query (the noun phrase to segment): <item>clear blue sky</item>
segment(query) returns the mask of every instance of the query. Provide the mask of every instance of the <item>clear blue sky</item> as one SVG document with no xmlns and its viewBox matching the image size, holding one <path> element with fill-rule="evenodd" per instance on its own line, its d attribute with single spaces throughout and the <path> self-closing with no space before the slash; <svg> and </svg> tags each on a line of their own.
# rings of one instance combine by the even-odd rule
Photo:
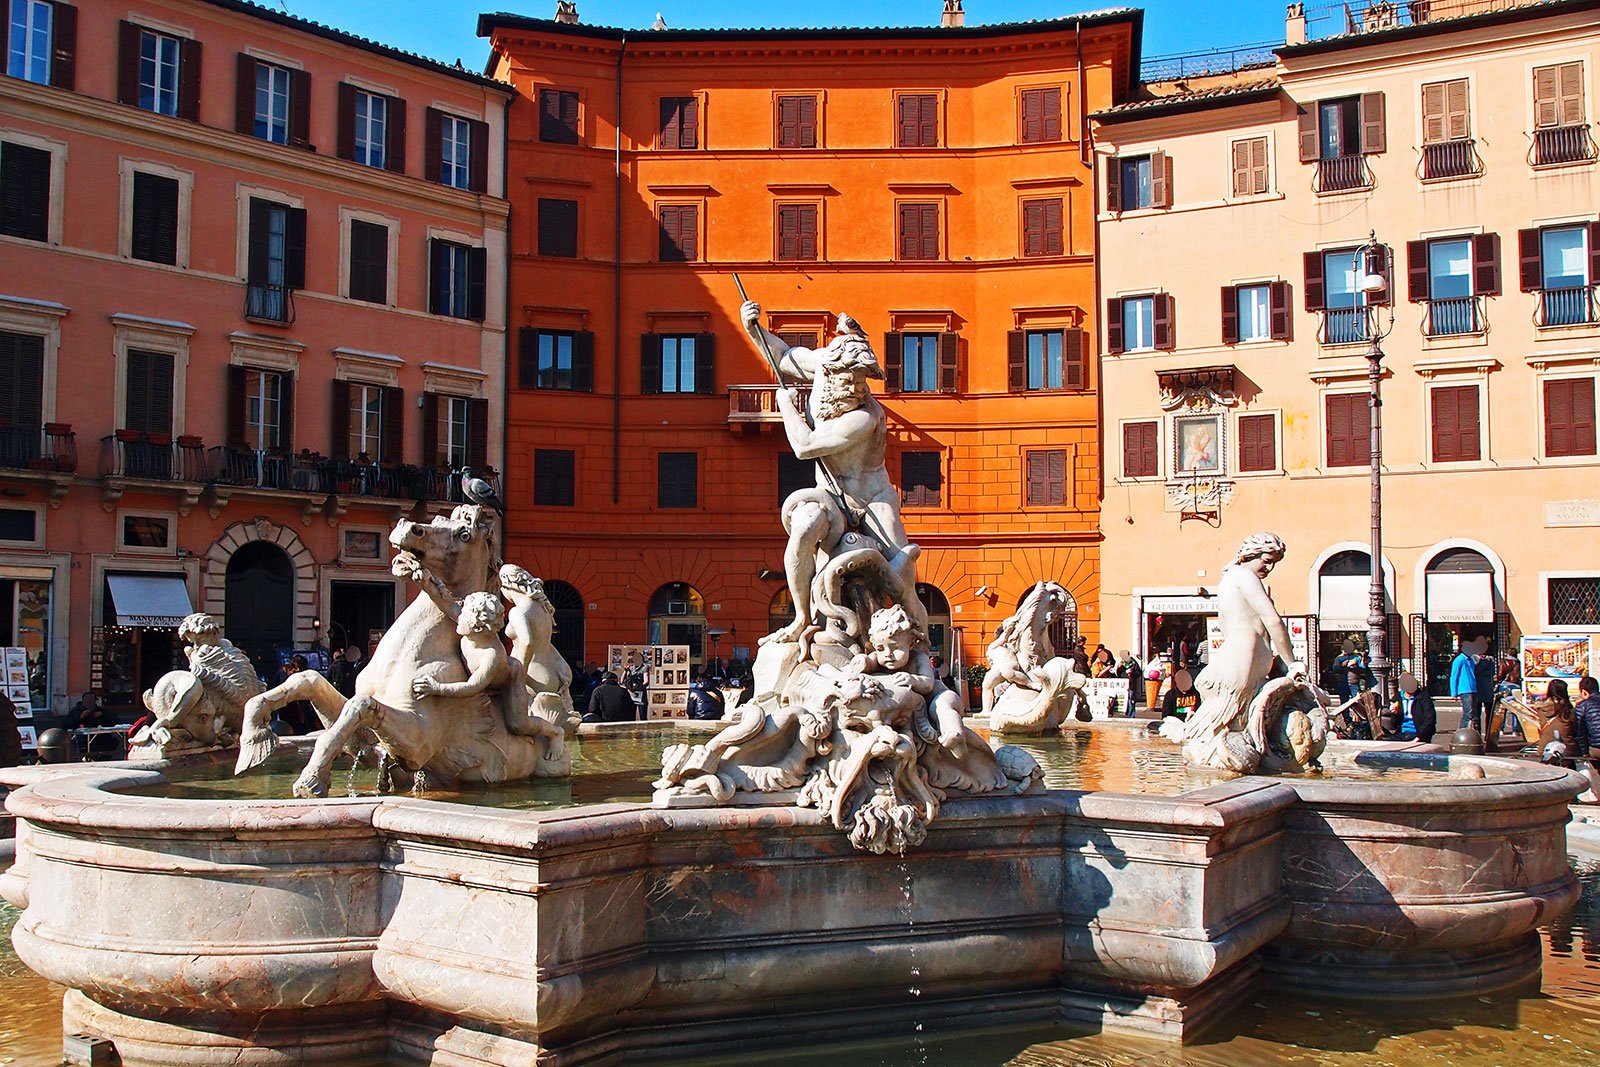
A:
<svg viewBox="0 0 1600 1067">
<path fill-rule="evenodd" d="M 504 0 L 475 3 L 458 0 L 281 0 L 256 0 L 260 3 L 449 63 L 459 58 L 470 69 L 481 70 L 487 55 L 486 43 L 475 36 L 477 14 L 483 11 L 507 10 L 543 18 L 554 14 L 555 0 Z M 942 0 L 814 0 L 808 5 L 722 0 L 577 0 L 581 19 L 587 23 L 640 29 L 650 26 L 658 10 L 672 28 L 716 28 L 742 26 L 888 26 L 937 24 Z M 1140 6 L 1135 0 L 1130 6 L 1146 7 L 1144 55 L 1152 56 L 1283 39 L 1283 0 L 1245 0 L 1244 4 L 1220 6 L 1213 0 L 1151 0 Z M 1088 0 L 1081 4 L 1027 0 L 965 0 L 969 25 L 1051 18 L 1120 5 L 1114 0 Z"/>
</svg>

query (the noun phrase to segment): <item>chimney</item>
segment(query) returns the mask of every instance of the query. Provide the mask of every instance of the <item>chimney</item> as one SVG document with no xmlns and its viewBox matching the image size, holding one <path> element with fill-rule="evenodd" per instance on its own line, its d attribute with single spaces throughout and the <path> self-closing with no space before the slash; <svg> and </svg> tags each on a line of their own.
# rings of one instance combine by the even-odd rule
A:
<svg viewBox="0 0 1600 1067">
<path fill-rule="evenodd" d="M 962 0 L 944 0 L 941 22 L 941 28 L 959 28 L 964 27 L 965 17 L 962 5 Z"/>
<path fill-rule="evenodd" d="M 1303 3 L 1295 2 L 1287 6 L 1285 29 L 1285 45 L 1305 44 L 1307 40 L 1307 26 L 1305 12 Z"/>
<path fill-rule="evenodd" d="M 579 18 L 575 0 L 557 0 L 555 18 L 556 23 L 575 24 L 579 23 Z"/>
</svg>

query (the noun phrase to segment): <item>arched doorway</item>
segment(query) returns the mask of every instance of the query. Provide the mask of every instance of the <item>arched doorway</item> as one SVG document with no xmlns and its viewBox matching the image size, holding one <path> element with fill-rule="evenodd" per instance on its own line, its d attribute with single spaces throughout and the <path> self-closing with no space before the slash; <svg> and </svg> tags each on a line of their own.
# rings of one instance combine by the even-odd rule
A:
<svg viewBox="0 0 1600 1067">
<path fill-rule="evenodd" d="M 704 636 L 706 625 L 704 599 L 697 589 L 685 582 L 672 582 L 658 588 L 651 598 L 649 604 L 647 639 L 650 644 L 688 645 L 691 668 L 697 670 L 705 660 Z"/>
<path fill-rule="evenodd" d="M 1079 632 L 1079 623 L 1075 598 L 1063 587 L 1066 597 L 1065 605 L 1048 627 L 1048 635 L 1052 648 L 1057 655 L 1065 655 L 1075 646 Z M 1015 605 L 1019 607 L 1034 587 L 1031 585 L 1024 588 Z"/>
<path fill-rule="evenodd" d="M 554 630 L 552 644 L 555 649 L 571 666 L 578 667 L 586 662 L 585 603 L 581 594 L 574 586 L 559 580 L 548 580 L 543 583 L 545 591 L 554 608 Z"/>
<path fill-rule="evenodd" d="M 1482 636 L 1489 639 L 1489 654 L 1498 660 L 1501 650 L 1498 646 L 1495 612 L 1495 567 L 1483 554 L 1470 547 L 1447 548 L 1433 557 L 1425 568 L 1424 661 L 1427 673 L 1426 682 L 1434 695 L 1448 695 L 1450 667 L 1462 644 Z"/>
<path fill-rule="evenodd" d="M 1345 652 L 1356 652 L 1366 661 L 1369 646 L 1368 617 L 1370 612 L 1371 554 L 1363 549 L 1343 549 L 1328 556 L 1317 571 L 1317 647 L 1315 667 L 1320 673 L 1320 684 L 1331 692 L 1343 692 L 1345 682 L 1334 664 Z M 1398 618 L 1388 615 L 1391 651 L 1398 648 Z M 1386 597 L 1388 577 L 1385 573 Z"/>
<path fill-rule="evenodd" d="M 273 542 L 255 541 L 239 547 L 230 558 L 226 569 L 224 632 L 229 639 L 250 657 L 260 676 L 270 684 L 276 684 L 279 675 L 277 649 L 293 647 L 295 613 L 295 569 L 287 554 Z"/>
<path fill-rule="evenodd" d="M 951 611 L 947 597 L 936 586 L 919 581 L 914 587 L 927 619 L 927 636 L 932 654 L 941 657 L 945 664 L 951 663 L 950 639 L 951 635 Z"/>
</svg>

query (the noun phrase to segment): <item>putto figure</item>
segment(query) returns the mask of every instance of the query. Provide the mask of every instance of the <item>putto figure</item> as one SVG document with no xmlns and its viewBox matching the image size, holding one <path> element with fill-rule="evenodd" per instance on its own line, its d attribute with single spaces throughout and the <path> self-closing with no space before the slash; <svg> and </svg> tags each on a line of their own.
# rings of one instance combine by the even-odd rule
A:
<svg viewBox="0 0 1600 1067">
<path fill-rule="evenodd" d="M 1327 733 L 1327 696 L 1306 680 L 1306 666 L 1295 659 L 1289 633 L 1265 585 L 1265 579 L 1284 555 L 1285 544 L 1276 534 L 1263 532 L 1248 537 L 1223 571 L 1218 589 L 1218 613 L 1225 638 L 1195 682 L 1202 701 L 1186 721 L 1168 717 L 1161 727 L 1162 736 L 1182 743 L 1187 761 L 1198 765 L 1241 773 L 1301 771 L 1318 768 Z"/>
<path fill-rule="evenodd" d="M 189 670 L 168 672 L 143 694 L 143 701 L 155 720 L 129 738 L 131 758 L 163 757 L 198 748 L 228 747 L 236 743 L 243 723 L 245 703 L 263 690 L 251 659 L 221 635 L 222 627 L 215 617 L 205 613 L 191 613 L 178 626 L 178 637 L 188 643 L 184 651 Z"/>
</svg>

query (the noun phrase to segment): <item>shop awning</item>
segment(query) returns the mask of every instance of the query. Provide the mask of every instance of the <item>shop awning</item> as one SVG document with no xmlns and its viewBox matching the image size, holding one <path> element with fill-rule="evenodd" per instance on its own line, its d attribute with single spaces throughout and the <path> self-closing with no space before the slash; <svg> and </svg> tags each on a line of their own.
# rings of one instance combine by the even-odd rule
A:
<svg viewBox="0 0 1600 1067">
<path fill-rule="evenodd" d="M 1370 579 L 1367 575 L 1337 575 L 1323 574 L 1319 577 L 1320 589 L 1318 617 L 1318 628 L 1323 631 L 1342 630 L 1365 630 L 1368 624 Z"/>
<path fill-rule="evenodd" d="M 107 583 L 111 593 L 118 625 L 138 627 L 176 627 L 193 610 L 184 578 L 176 575 L 139 574 L 107 574 Z"/>
<path fill-rule="evenodd" d="M 1489 572 L 1454 573 L 1430 571 L 1426 576 L 1427 618 L 1429 622 L 1494 622 L 1493 574 Z"/>
</svg>

